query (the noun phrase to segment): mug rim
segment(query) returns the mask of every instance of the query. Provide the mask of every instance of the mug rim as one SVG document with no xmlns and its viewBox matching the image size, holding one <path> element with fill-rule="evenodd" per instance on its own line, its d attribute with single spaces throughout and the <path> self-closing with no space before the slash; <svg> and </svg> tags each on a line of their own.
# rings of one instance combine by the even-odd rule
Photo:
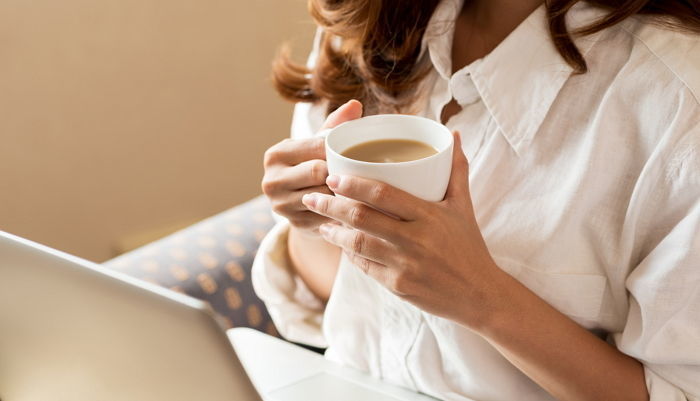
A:
<svg viewBox="0 0 700 401">
<path fill-rule="evenodd" d="M 378 114 L 344 122 L 335 127 L 321 131 L 325 138 L 325 146 L 326 150 L 331 152 L 340 159 L 349 161 L 363 165 L 375 166 L 380 165 L 387 166 L 400 165 L 404 166 L 426 161 L 440 156 L 454 147 L 454 137 L 448 127 L 443 124 L 428 118 L 420 116 L 403 114 Z M 408 161 L 396 162 L 368 162 L 350 158 L 343 155 L 332 148 L 328 141 L 328 137 L 337 129 L 348 124 L 359 121 L 364 121 L 376 118 L 389 118 L 412 119 L 421 120 L 439 126 L 442 131 L 447 133 L 449 138 L 449 143 L 445 148 L 432 155 L 422 158 Z M 328 155 L 325 159 L 328 160 Z"/>
</svg>

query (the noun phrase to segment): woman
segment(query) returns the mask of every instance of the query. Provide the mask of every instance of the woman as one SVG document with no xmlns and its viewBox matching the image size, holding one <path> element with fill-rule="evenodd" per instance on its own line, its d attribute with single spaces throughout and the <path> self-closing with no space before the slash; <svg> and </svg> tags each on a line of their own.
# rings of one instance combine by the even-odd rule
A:
<svg viewBox="0 0 700 401">
<path fill-rule="evenodd" d="M 700 400 L 700 53 L 700 2 L 694 0 L 539 1 L 535 0 L 337 0 L 311 0 L 310 11 L 321 27 L 307 68 L 295 65 L 282 56 L 275 68 L 277 87 L 284 96 L 300 102 L 295 111 L 292 139 L 273 146 L 265 155 L 264 191 L 278 214 L 287 217 L 264 240 L 254 267 L 253 282 L 285 338 L 327 348 L 326 357 L 398 384 L 446 400 Z M 459 133 L 446 200 L 428 203 L 381 183 L 355 177 L 327 177 L 322 140 L 313 133 L 362 116 L 382 112 L 414 113 L 438 120 Z"/>
</svg>

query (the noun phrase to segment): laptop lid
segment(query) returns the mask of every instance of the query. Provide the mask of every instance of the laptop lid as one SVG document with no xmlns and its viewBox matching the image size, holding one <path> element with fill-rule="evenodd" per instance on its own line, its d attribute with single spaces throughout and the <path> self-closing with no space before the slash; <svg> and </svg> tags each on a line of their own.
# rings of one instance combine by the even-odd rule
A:
<svg viewBox="0 0 700 401">
<path fill-rule="evenodd" d="M 223 400 L 257 401 L 261 400 L 242 367 L 228 339 L 204 302 L 143 282 L 80 259 L 0 231 L 0 401 L 162 401 Z"/>
</svg>

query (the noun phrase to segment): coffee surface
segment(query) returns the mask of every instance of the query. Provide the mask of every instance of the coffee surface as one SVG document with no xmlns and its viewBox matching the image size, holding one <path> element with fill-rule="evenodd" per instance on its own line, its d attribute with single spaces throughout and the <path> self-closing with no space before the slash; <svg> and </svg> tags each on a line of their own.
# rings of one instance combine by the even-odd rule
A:
<svg viewBox="0 0 700 401">
<path fill-rule="evenodd" d="M 383 140 L 375 140 L 361 143 L 357 145 L 353 146 L 342 152 L 343 156 L 360 161 L 378 163 L 390 163 L 411 161 L 421 159 L 438 153 L 436 149 L 429 145 L 418 141 L 402 139 L 385 139 Z"/>
</svg>

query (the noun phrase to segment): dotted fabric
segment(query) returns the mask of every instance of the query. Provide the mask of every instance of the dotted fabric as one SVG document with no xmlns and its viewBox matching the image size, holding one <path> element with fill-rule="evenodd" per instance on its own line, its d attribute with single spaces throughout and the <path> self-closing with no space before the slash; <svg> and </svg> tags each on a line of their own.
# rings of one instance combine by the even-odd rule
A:
<svg viewBox="0 0 700 401">
<path fill-rule="evenodd" d="M 279 336 L 262 302 L 253 291 L 250 275 L 253 260 L 261 240 L 274 224 L 269 205 L 265 197 L 258 197 L 252 200 L 221 213 L 157 241 L 108 261 L 104 265 L 137 278 L 207 301 L 229 327 L 251 327 L 275 336 Z"/>
</svg>

